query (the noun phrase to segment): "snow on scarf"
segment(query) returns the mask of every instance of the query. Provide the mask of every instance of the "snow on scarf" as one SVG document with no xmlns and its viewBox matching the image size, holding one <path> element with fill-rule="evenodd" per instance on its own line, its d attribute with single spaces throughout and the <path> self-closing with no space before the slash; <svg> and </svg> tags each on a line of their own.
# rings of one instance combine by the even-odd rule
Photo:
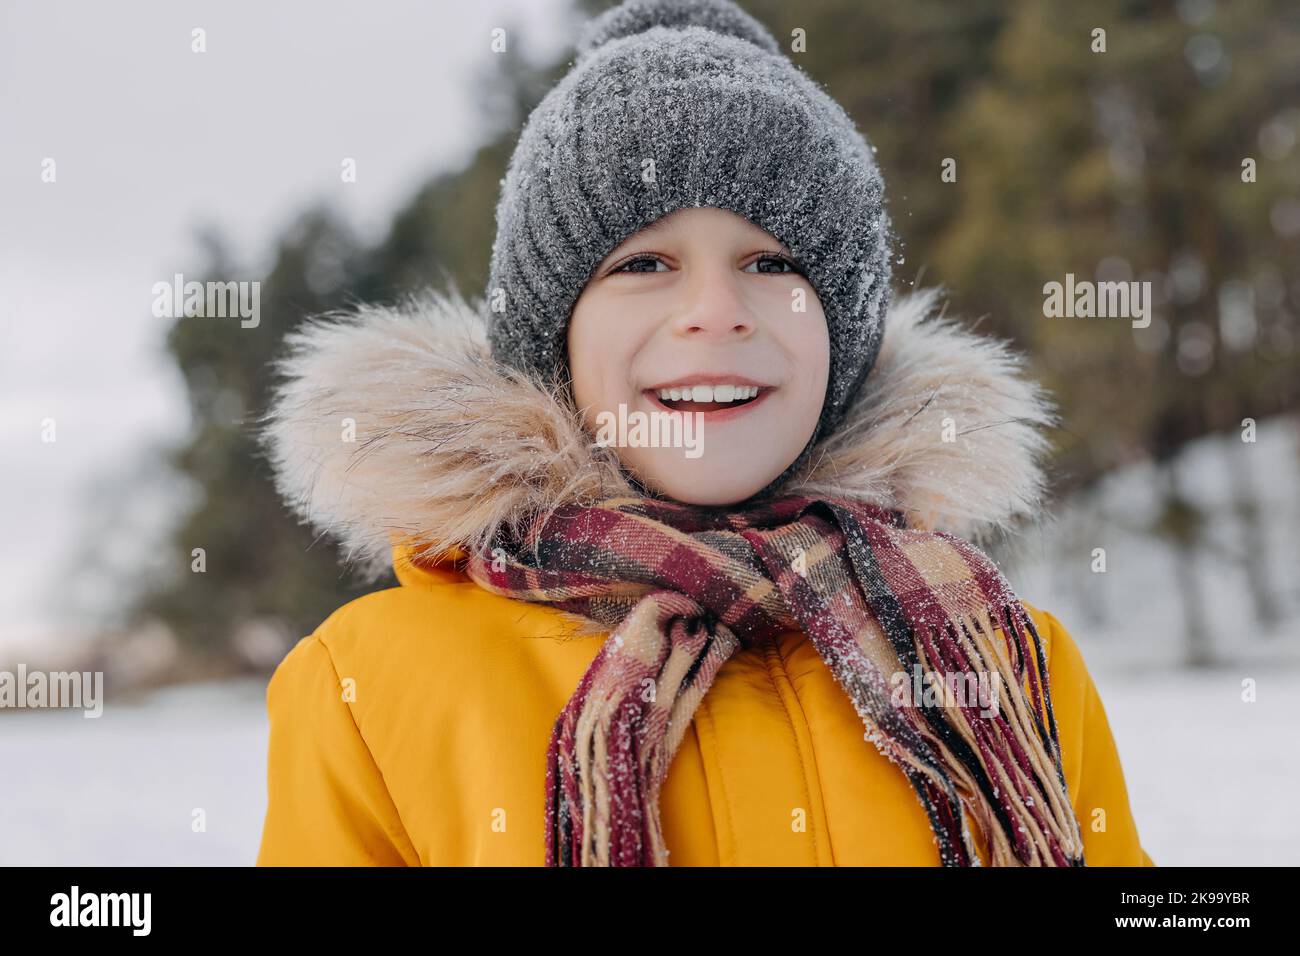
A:
<svg viewBox="0 0 1300 956">
<path fill-rule="evenodd" d="M 657 803 L 673 756 L 721 665 L 736 651 L 790 630 L 803 629 L 862 717 L 869 740 L 907 775 L 931 821 L 944 866 L 981 865 L 962 811 L 965 806 L 985 837 L 993 865 L 1084 866 L 1080 831 L 1069 802 L 1040 638 L 1029 616 L 999 571 L 975 546 L 950 534 L 907 528 L 902 514 L 856 500 L 787 496 L 738 510 L 702 508 L 646 498 L 613 498 L 593 506 L 569 505 L 536 516 L 517 541 L 502 536 L 471 557 L 466 571 L 481 587 L 508 597 L 553 605 L 611 631 L 556 723 L 549 748 L 547 780 L 547 865 L 558 866 L 668 865 Z M 926 685 L 957 690 L 983 675 L 1001 698 L 993 708 L 967 694 L 897 694 L 892 676 L 902 673 L 909 685 L 917 665 Z"/>
</svg>

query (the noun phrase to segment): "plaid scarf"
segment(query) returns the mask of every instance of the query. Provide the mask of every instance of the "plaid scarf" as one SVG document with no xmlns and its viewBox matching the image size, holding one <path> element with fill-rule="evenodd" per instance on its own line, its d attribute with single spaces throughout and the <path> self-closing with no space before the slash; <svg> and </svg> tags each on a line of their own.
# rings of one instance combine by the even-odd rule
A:
<svg viewBox="0 0 1300 956">
<path fill-rule="evenodd" d="M 994 865 L 1083 866 L 1082 839 L 1068 798 L 1040 638 L 1029 616 L 995 566 L 974 546 L 947 533 L 908 529 L 902 514 L 859 501 L 788 496 L 743 509 L 700 508 L 646 498 L 611 499 L 592 506 L 566 506 L 536 517 L 517 535 L 500 534 L 491 548 L 470 557 L 466 571 L 482 588 L 507 597 L 550 604 L 611 632 L 556 722 L 549 747 L 546 787 L 547 866 L 667 865 L 657 801 L 672 758 L 719 669 L 735 651 L 791 630 L 803 629 L 863 719 L 868 739 L 906 774 L 927 813 L 945 866 L 978 866 L 981 862 L 962 812 L 966 808 L 984 836 Z M 992 682 L 999 699 L 994 706 L 966 691 L 978 677 Z M 917 672 L 931 692 L 913 693 Z"/>
</svg>

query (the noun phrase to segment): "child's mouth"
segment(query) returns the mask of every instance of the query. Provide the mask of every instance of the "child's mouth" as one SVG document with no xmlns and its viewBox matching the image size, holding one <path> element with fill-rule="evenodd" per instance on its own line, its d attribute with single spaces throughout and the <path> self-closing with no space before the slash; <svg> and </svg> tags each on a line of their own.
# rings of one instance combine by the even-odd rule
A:
<svg viewBox="0 0 1300 956">
<path fill-rule="evenodd" d="M 732 417 L 732 413 L 740 413 L 761 403 L 774 389 L 769 386 L 753 385 L 689 386 L 647 389 L 643 392 L 652 405 L 671 411 L 708 414 L 711 418 Z"/>
</svg>

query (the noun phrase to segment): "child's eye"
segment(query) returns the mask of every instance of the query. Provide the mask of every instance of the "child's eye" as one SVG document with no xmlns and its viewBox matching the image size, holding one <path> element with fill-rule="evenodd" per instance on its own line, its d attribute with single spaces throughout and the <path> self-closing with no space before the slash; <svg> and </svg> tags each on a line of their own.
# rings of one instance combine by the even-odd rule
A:
<svg viewBox="0 0 1300 956">
<path fill-rule="evenodd" d="M 783 255 L 771 254 L 763 254 L 749 265 L 756 268 L 751 269 L 748 265 L 744 271 L 771 274 L 802 274 L 800 269 L 790 260 Z"/>
<path fill-rule="evenodd" d="M 659 258 L 649 255 L 643 255 L 632 258 L 611 270 L 610 274 L 623 272 L 636 273 L 645 273 L 659 271 L 654 266 L 664 265 Z M 663 271 L 667 271 L 666 265 Z M 648 264 L 649 268 L 645 268 Z"/>
</svg>

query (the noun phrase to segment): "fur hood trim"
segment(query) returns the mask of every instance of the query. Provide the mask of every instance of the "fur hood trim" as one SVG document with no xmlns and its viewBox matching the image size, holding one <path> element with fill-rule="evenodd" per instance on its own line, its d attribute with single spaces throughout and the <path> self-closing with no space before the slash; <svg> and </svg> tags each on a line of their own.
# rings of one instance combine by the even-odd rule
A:
<svg viewBox="0 0 1300 956">
<path fill-rule="evenodd" d="M 277 490 L 301 521 L 342 543 L 344 558 L 372 582 L 388 570 L 396 546 L 411 548 L 412 559 L 433 559 L 450 550 L 481 548 L 502 527 L 516 528 L 530 512 L 635 493 L 611 449 L 595 445 L 565 396 L 493 361 L 487 349 L 484 304 L 469 304 L 457 293 L 434 289 L 393 306 L 363 306 L 355 311 L 309 319 L 286 337 L 286 352 L 274 365 L 278 378 L 269 409 L 258 422 L 258 437 L 273 467 Z M 982 543 L 1040 515 L 1045 489 L 1043 460 L 1050 445 L 1043 431 L 1057 422 L 1055 406 L 1037 383 L 1024 376 L 1024 359 L 1001 340 L 980 336 L 941 314 L 938 288 L 898 296 L 889 309 L 880 355 L 845 418 L 782 489 L 808 495 L 858 496 L 907 513 L 916 526 L 945 531 Z"/>
</svg>

